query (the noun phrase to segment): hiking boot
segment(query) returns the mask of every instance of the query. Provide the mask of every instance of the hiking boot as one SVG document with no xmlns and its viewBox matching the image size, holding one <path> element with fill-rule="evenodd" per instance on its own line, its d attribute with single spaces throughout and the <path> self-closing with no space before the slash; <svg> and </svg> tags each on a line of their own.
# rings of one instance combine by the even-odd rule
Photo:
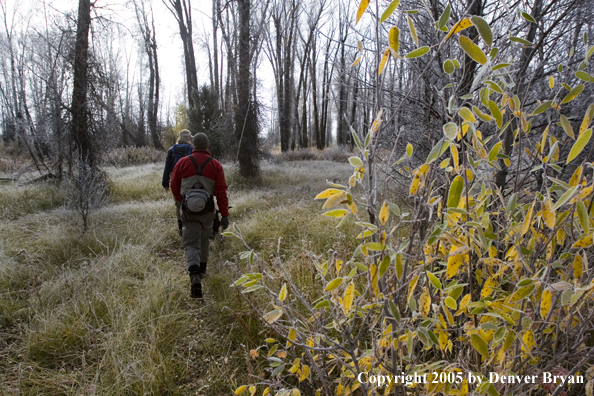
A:
<svg viewBox="0 0 594 396">
<path fill-rule="evenodd" d="M 201 277 L 199 273 L 194 272 L 190 274 L 191 282 L 191 297 L 194 298 L 202 298 L 203 296 L 202 294 Z"/>
</svg>

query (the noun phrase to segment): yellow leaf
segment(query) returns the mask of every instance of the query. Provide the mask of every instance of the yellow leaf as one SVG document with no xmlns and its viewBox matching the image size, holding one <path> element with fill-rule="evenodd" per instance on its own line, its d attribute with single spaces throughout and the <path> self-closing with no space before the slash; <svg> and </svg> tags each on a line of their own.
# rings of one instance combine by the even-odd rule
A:
<svg viewBox="0 0 594 396">
<path fill-rule="evenodd" d="M 420 312 L 422 316 L 422 317 L 426 317 L 429 313 L 431 305 L 431 299 L 429 294 L 426 290 L 421 295 L 419 300 L 420 308 Z"/>
<path fill-rule="evenodd" d="M 477 334 L 472 334 L 471 337 L 471 342 L 474 348 L 486 359 L 488 359 L 489 355 L 488 348 L 484 340 Z"/>
<path fill-rule="evenodd" d="M 524 220 L 523 227 L 522 226 L 521 236 L 524 236 L 529 230 L 531 225 L 534 208 L 536 201 L 534 201 L 532 205 L 528 211 Z"/>
<path fill-rule="evenodd" d="M 471 122 L 476 123 L 476 119 L 474 115 L 469 108 L 465 107 L 461 107 L 458 112 L 458 113 L 460 116 L 460 117 L 469 122 Z"/>
<path fill-rule="evenodd" d="M 263 392 L 262 396 L 266 396 L 270 393 L 270 389 L 268 386 Z"/>
<path fill-rule="evenodd" d="M 368 0 L 362 0 L 359 6 L 356 17 L 356 24 L 357 24 L 369 5 L 370 1 Z"/>
<path fill-rule="evenodd" d="M 385 226 L 387 221 L 389 217 L 389 207 L 386 201 L 385 200 L 380 211 L 379 215 L 379 219 L 381 223 L 381 224 Z"/>
<path fill-rule="evenodd" d="M 526 353 L 530 352 L 535 345 L 534 339 L 534 335 L 532 330 L 528 330 L 523 336 L 522 339 L 524 343 L 524 345 L 522 345 L 522 351 Z"/>
<path fill-rule="evenodd" d="M 361 62 L 362 58 L 362 57 L 360 54 L 356 59 L 351 65 L 351 67 L 353 67 L 357 65 L 357 64 Z"/>
<path fill-rule="evenodd" d="M 572 246 L 572 248 L 584 248 L 592 246 L 593 242 L 593 236 L 587 236 L 575 242 Z"/>
<path fill-rule="evenodd" d="M 572 147 L 568 156 L 566 163 L 567 164 L 577 157 L 588 143 L 591 137 L 592 133 L 592 129 L 588 129 L 582 133 L 578 138 Z"/>
<path fill-rule="evenodd" d="M 448 279 L 452 277 L 457 273 L 458 269 L 464 260 L 464 254 L 451 254 L 456 251 L 459 247 L 455 245 L 452 245 L 449 258 L 448 256 L 448 261 L 446 273 L 446 276 Z"/>
<path fill-rule="evenodd" d="M 310 377 L 309 376 L 311 372 L 310 367 L 306 365 L 302 365 L 302 367 L 300 371 L 299 382 L 301 382 L 306 379 Z"/>
<path fill-rule="evenodd" d="M 323 206 L 323 209 L 330 208 L 331 208 L 340 204 L 345 203 L 346 203 L 347 199 L 347 194 L 343 191 L 339 193 L 334 195 L 333 195 L 327 199 L 327 200 Z"/>
<path fill-rule="evenodd" d="M 445 40 L 449 39 L 452 35 L 468 28 L 472 26 L 472 22 L 471 22 L 470 18 L 465 18 L 455 24 L 449 32 L 444 39 Z"/>
<path fill-rule="evenodd" d="M 398 54 L 399 50 L 399 30 L 397 27 L 393 27 L 390 29 L 389 36 L 389 42 L 390 48 L 395 52 L 393 53 Z"/>
<path fill-rule="evenodd" d="M 448 339 L 447 333 L 444 331 L 440 331 L 438 337 L 440 349 L 443 350 L 446 348 Z"/>
<path fill-rule="evenodd" d="M 475 61 L 483 65 L 487 63 L 487 58 L 483 51 L 469 38 L 465 36 L 461 35 L 459 38 L 459 44 L 466 54 Z"/>
<path fill-rule="evenodd" d="M 551 202 L 550 197 L 546 197 L 543 203 L 542 212 L 542 216 L 545 223 L 550 229 L 553 229 L 555 225 L 556 221 L 555 212 L 552 206 Z"/>
<path fill-rule="evenodd" d="M 409 29 L 410 31 L 414 42 L 417 47 L 419 46 L 417 33 L 413 22 L 411 17 L 408 14 L 407 16 Z"/>
<path fill-rule="evenodd" d="M 549 79 L 549 83 L 550 89 L 553 89 L 555 85 L 554 77 L 552 76 L 550 76 Z"/>
<path fill-rule="evenodd" d="M 563 129 L 566 134 L 571 138 L 575 140 L 575 135 L 568 119 L 564 115 L 560 115 L 560 122 Z"/>
<path fill-rule="evenodd" d="M 256 391 L 256 387 L 252 385 L 252 386 L 249 387 L 250 394 L 253 396 L 254 395 Z"/>
<path fill-rule="evenodd" d="M 471 169 L 466 169 L 466 174 L 468 181 L 472 182 L 474 177 L 472 172 Z"/>
<path fill-rule="evenodd" d="M 390 48 L 386 48 L 382 57 L 378 70 L 378 76 L 381 75 L 385 67 L 390 55 Z"/>
<path fill-rule="evenodd" d="M 236 389 L 236 392 L 235 390 L 234 395 L 238 395 L 244 392 L 247 388 L 247 386 L 245 385 L 243 385 Z"/>
<path fill-rule="evenodd" d="M 291 396 L 301 396 L 301 394 L 299 390 L 295 388 L 294 388 L 291 393 Z"/>
<path fill-rule="evenodd" d="M 410 188 L 409 194 L 410 196 L 414 195 L 417 191 L 419 187 L 420 181 L 420 176 L 419 174 L 415 174 L 411 183 Z"/>
<path fill-rule="evenodd" d="M 343 280 L 341 277 L 338 277 L 331 281 L 327 286 L 324 291 L 327 292 L 334 290 L 342 284 Z"/>
<path fill-rule="evenodd" d="M 274 323 L 277 320 L 282 316 L 283 312 L 282 310 L 276 309 L 272 311 L 271 311 L 264 315 L 263 319 L 267 321 L 270 324 Z"/>
<path fill-rule="evenodd" d="M 585 115 L 579 131 L 579 135 L 577 136 L 581 136 L 583 132 L 587 130 L 594 117 L 594 104 L 590 104 L 588 108 Z"/>
<path fill-rule="evenodd" d="M 582 166 L 578 166 L 570 179 L 569 183 L 570 187 L 575 187 L 579 182 L 582 176 L 583 171 L 583 167 Z"/>
<path fill-rule="evenodd" d="M 291 328 L 288 334 L 288 340 L 292 342 L 295 341 L 297 334 L 297 333 L 296 329 L 292 328 Z"/>
<path fill-rule="evenodd" d="M 582 278 L 583 274 L 583 260 L 580 254 L 576 254 L 575 258 L 574 256 L 573 267 L 574 275 L 574 279 L 580 280 Z"/>
<path fill-rule="evenodd" d="M 354 296 L 354 291 L 355 287 L 353 282 L 351 282 L 347 287 L 344 294 L 342 303 L 345 315 L 347 315 L 349 312 L 351 308 L 353 302 Z"/>
<path fill-rule="evenodd" d="M 287 287 L 286 282 L 281 289 L 281 291 L 279 293 L 279 299 L 281 302 L 285 300 L 287 295 Z"/>
<path fill-rule="evenodd" d="M 455 144 L 451 143 L 450 148 L 451 153 L 454 163 L 454 168 L 457 174 L 458 172 L 459 174 L 459 154 Z"/>
<path fill-rule="evenodd" d="M 492 287 L 496 285 L 495 284 L 494 276 L 490 276 L 485 282 L 482 289 L 480 298 L 482 299 L 491 295 L 493 291 Z"/>
<path fill-rule="evenodd" d="M 409 301 L 411 296 L 413 293 L 415 289 L 418 282 L 419 276 L 418 274 L 410 283 L 408 292 L 407 301 Z"/>
<path fill-rule="evenodd" d="M 347 202 L 347 206 L 352 213 L 354 214 L 352 215 L 357 215 L 357 207 L 354 201 L 352 200 L 349 202 Z"/>
<path fill-rule="evenodd" d="M 547 320 L 546 319 L 551 309 L 552 305 L 552 297 L 551 292 L 549 289 L 545 289 L 542 294 L 541 300 L 540 313 L 543 320 Z"/>
<path fill-rule="evenodd" d="M 316 200 L 321 199 L 325 199 L 330 197 L 344 192 L 345 191 L 341 190 L 330 188 L 318 194 L 315 198 Z"/>
</svg>

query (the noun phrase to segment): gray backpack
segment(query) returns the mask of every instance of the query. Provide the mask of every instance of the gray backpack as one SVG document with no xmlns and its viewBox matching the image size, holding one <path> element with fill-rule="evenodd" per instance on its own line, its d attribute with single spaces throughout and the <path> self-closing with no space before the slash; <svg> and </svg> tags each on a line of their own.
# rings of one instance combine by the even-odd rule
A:
<svg viewBox="0 0 594 396">
<path fill-rule="evenodd" d="M 215 211 L 214 198 L 208 191 L 203 188 L 201 184 L 193 185 L 193 188 L 187 191 L 182 202 L 182 209 L 186 214 L 195 215 L 201 215 Z M 212 157 L 207 158 L 202 165 L 198 166 L 193 156 L 190 155 L 189 158 L 192 162 L 196 170 L 198 176 L 202 176 L 202 172 L 204 168 L 212 159 Z"/>
</svg>

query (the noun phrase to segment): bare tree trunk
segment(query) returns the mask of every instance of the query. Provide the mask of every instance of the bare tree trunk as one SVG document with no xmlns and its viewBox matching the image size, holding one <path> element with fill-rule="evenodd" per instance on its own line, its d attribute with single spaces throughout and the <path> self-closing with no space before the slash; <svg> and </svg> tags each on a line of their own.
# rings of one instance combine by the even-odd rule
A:
<svg viewBox="0 0 594 396">
<path fill-rule="evenodd" d="M 236 136 L 239 141 L 238 154 L 240 174 L 244 177 L 252 178 L 259 176 L 257 137 L 258 139 L 257 116 L 257 110 L 254 102 L 250 96 L 250 67 L 251 63 L 250 54 L 250 0 L 238 0 L 239 31 L 238 56 L 239 54 L 238 64 L 237 93 L 238 99 L 237 108 L 235 116 L 236 124 Z"/>
<path fill-rule="evenodd" d="M 163 0 L 164 3 L 177 20 L 183 45 L 186 74 L 186 84 L 188 99 L 188 105 L 190 109 L 194 107 L 193 95 L 198 89 L 197 75 L 193 44 L 192 31 L 192 27 L 191 8 L 188 0 Z"/>
<path fill-rule="evenodd" d="M 91 4 L 90 0 L 79 0 L 76 43 L 75 41 L 73 92 L 71 109 L 72 115 L 72 119 L 71 134 L 75 149 L 78 151 L 79 158 L 86 162 L 91 168 L 95 166 L 95 154 L 93 149 L 91 137 L 89 133 L 87 92 L 88 90 L 88 49 L 89 47 L 88 36 L 91 19 Z"/>
</svg>

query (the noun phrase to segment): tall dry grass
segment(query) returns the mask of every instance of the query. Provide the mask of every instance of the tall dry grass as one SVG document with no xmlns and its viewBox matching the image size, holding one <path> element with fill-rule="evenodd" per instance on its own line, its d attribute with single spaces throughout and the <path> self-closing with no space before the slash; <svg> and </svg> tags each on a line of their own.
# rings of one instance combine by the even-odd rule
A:
<svg viewBox="0 0 594 396">
<path fill-rule="evenodd" d="M 49 395 L 228 394 L 251 375 L 267 375 L 263 368 L 249 358 L 249 350 L 260 344 L 265 336 L 258 320 L 230 285 L 236 276 L 240 253 L 247 249 L 235 239 L 214 242 L 205 287 L 206 299 L 202 301 L 191 300 L 180 238 L 176 234 L 173 200 L 160 187 L 161 163 L 123 168 L 108 168 L 112 203 L 91 215 L 89 231 L 81 237 L 76 217 L 62 207 L 63 197 L 59 186 L 45 185 L 22 186 L 6 185 L 0 187 L 0 294 L 0 395 Z M 321 204 L 313 201 L 316 194 L 326 187 L 325 180 L 346 183 L 349 172 L 349 165 L 325 161 L 264 164 L 262 178 L 254 183 L 238 179 L 233 167 L 227 167 L 232 222 L 237 224 L 251 245 L 265 255 L 275 254 L 279 237 L 282 254 L 304 286 L 311 281 L 311 272 L 300 257 L 305 249 L 321 253 L 331 248 L 338 252 L 348 250 L 355 232 L 345 227 L 333 235 L 327 232 L 327 225 L 336 221 L 319 215 Z"/>
</svg>

